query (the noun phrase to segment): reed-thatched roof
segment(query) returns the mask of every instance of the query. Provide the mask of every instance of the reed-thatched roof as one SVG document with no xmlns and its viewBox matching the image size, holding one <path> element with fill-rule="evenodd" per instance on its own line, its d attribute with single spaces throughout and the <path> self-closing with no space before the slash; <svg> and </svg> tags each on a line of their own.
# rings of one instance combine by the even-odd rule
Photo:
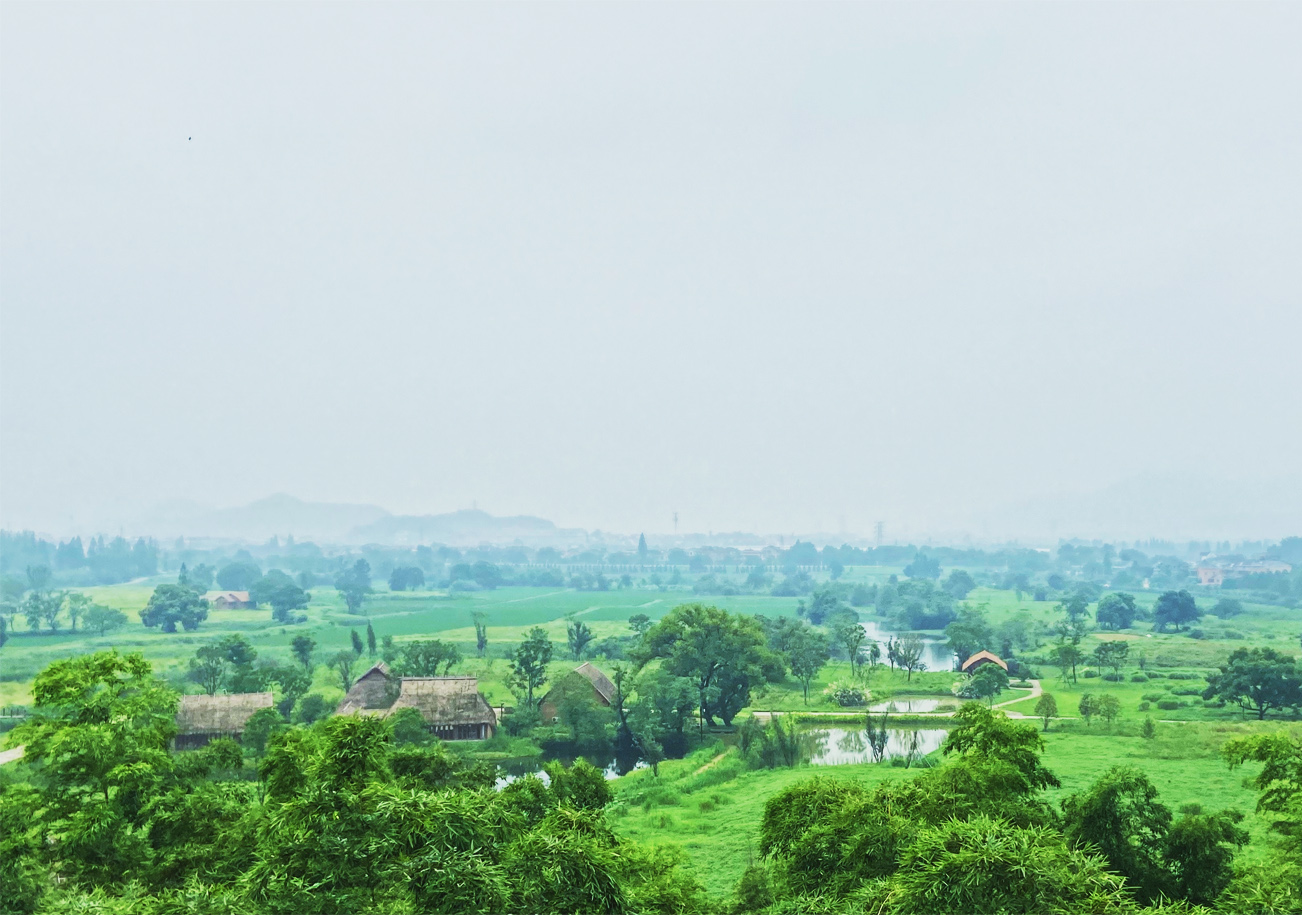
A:
<svg viewBox="0 0 1302 915">
<path fill-rule="evenodd" d="M 388 666 L 383 662 L 378 662 L 356 680 L 337 709 L 336 714 L 343 715 L 359 713 L 374 713 L 386 711 L 394 701 L 390 686 L 391 676 Z"/>
<path fill-rule="evenodd" d="M 178 734 L 241 734 L 249 718 L 259 710 L 274 707 L 274 698 L 271 692 L 223 695 L 186 695 L 181 697 L 176 720 Z"/>
<path fill-rule="evenodd" d="M 975 670 L 983 663 L 993 663 L 1007 671 L 1008 667 L 1007 663 L 996 655 L 986 650 L 976 652 L 961 665 L 961 671 L 966 673 Z"/>
<path fill-rule="evenodd" d="M 497 716 L 478 690 L 477 678 L 471 677 L 431 677 L 409 678 L 405 677 L 400 680 L 400 693 L 386 714 L 391 715 L 404 708 L 416 708 L 430 725 L 486 724 L 496 727 Z"/>
<path fill-rule="evenodd" d="M 615 692 L 615 685 L 609 677 L 589 662 L 585 662 L 574 671 L 591 682 L 592 686 L 607 703 L 612 702 Z"/>
</svg>

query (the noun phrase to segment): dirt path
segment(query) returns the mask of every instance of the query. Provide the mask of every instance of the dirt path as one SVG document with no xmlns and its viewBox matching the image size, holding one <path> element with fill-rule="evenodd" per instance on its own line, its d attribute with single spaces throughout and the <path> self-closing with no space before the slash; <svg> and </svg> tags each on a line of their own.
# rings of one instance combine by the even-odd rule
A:
<svg viewBox="0 0 1302 915">
<path fill-rule="evenodd" d="M 719 754 L 711 760 L 696 770 L 692 775 L 699 775 L 713 767 L 723 760 L 727 756 L 727 751 Z"/>
<path fill-rule="evenodd" d="M 1037 698 L 1043 693 L 1040 680 L 1031 680 L 1032 687 L 1030 693 L 992 706 L 994 708 L 1001 708 L 1015 703 Z"/>
<path fill-rule="evenodd" d="M 0 752 L 0 765 L 19 760 L 24 756 L 25 746 L 19 746 L 7 751 Z"/>
<path fill-rule="evenodd" d="M 568 593 L 564 590 L 545 594 L 528 596 L 526 597 L 514 599 L 503 602 L 507 604 L 512 603 L 536 600 L 561 594 Z"/>
</svg>

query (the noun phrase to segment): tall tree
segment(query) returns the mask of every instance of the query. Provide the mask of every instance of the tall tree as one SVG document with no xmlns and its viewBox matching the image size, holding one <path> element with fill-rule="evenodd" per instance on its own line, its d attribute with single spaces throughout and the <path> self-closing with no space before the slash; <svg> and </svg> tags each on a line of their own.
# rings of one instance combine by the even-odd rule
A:
<svg viewBox="0 0 1302 915">
<path fill-rule="evenodd" d="M 351 568 L 339 574 L 335 581 L 335 587 L 344 599 L 350 614 L 358 614 L 362 610 L 365 600 L 371 592 L 371 571 L 369 563 L 364 559 L 358 559 Z"/>
<path fill-rule="evenodd" d="M 345 693 L 351 689 L 354 681 L 353 672 L 358 655 L 352 651 L 344 650 L 332 656 L 329 663 L 335 672 Z"/>
<path fill-rule="evenodd" d="M 1069 842 L 1079 848 L 1097 850 L 1108 862 L 1110 869 L 1124 876 L 1143 901 L 1156 900 L 1167 887 L 1167 872 L 1163 855 L 1172 814 L 1157 798 L 1158 792 L 1143 772 L 1134 767 L 1117 766 L 1105 773 L 1085 792 L 1071 795 L 1063 803 L 1063 831 Z"/>
<path fill-rule="evenodd" d="M 534 708 L 534 692 L 547 682 L 547 666 L 552 659 L 553 646 L 542 627 L 533 627 L 524 641 L 516 648 L 510 663 L 512 685 L 525 693 L 529 709 Z"/>
<path fill-rule="evenodd" d="M 1129 646 L 1125 641 L 1106 641 L 1096 646 L 1093 652 L 1094 661 L 1100 666 L 1109 668 L 1118 675 L 1128 656 Z"/>
<path fill-rule="evenodd" d="M 907 672 L 906 681 L 911 682 L 912 672 L 926 670 L 926 665 L 922 660 L 925 649 L 924 643 L 916 634 L 908 633 L 896 642 L 896 663 Z"/>
<path fill-rule="evenodd" d="M 316 641 L 307 635 L 298 635 L 291 641 L 291 650 L 299 664 L 303 667 L 306 672 L 311 673 L 314 668 L 313 653 L 316 647 Z"/>
<path fill-rule="evenodd" d="M 575 660 L 579 660 L 584 650 L 594 637 L 592 630 L 582 621 L 570 618 L 566 625 L 568 646 Z"/>
<path fill-rule="evenodd" d="M 66 594 L 64 605 L 71 624 L 71 631 L 76 633 L 78 620 L 83 619 L 87 611 L 92 604 L 92 599 L 84 593 L 79 591 L 71 591 Z"/>
<path fill-rule="evenodd" d="M 644 534 L 640 534 L 637 547 L 637 552 L 640 563 L 645 563 L 648 557 L 648 547 Z"/>
<path fill-rule="evenodd" d="M 399 676 L 420 677 L 446 676 L 452 667 L 462 660 L 461 654 L 455 645 L 437 640 L 417 640 L 403 644 L 394 666 Z"/>
<path fill-rule="evenodd" d="M 140 617 L 146 627 L 160 626 L 163 632 L 174 633 L 178 624 L 186 631 L 194 631 L 208 615 L 209 602 L 187 587 L 174 584 L 161 584 L 155 588 L 146 607 L 140 611 Z"/>
<path fill-rule="evenodd" d="M 1119 592 L 1105 595 L 1099 601 L 1096 611 L 1096 621 L 1101 628 L 1108 628 L 1113 630 L 1130 628 L 1136 618 L 1137 612 L 1136 604 L 1133 595 Z"/>
<path fill-rule="evenodd" d="M 1153 608 L 1154 629 L 1160 632 L 1165 631 L 1168 626 L 1174 626 L 1177 631 L 1198 620 L 1201 614 L 1192 595 L 1186 590 L 1177 591 L 1169 590 L 1160 595 Z"/>
<path fill-rule="evenodd" d="M 353 629 L 350 632 L 350 638 L 353 652 L 355 656 L 359 657 L 363 654 L 364 648 L 362 640 L 357 630 Z"/>
<path fill-rule="evenodd" d="M 793 675 L 802 683 L 804 703 L 808 704 L 809 685 L 828 660 L 828 642 L 825 635 L 802 622 L 790 635 L 787 641 L 785 656 Z"/>
<path fill-rule="evenodd" d="M 1035 714 L 1043 720 L 1043 727 L 1045 732 L 1048 731 L 1050 721 L 1058 715 L 1058 709 L 1056 701 L 1052 694 L 1046 692 L 1041 694 L 1034 709 Z"/>
<path fill-rule="evenodd" d="M 488 643 L 487 627 L 488 617 L 483 611 L 472 611 L 472 622 L 475 630 L 476 638 L 476 650 L 478 657 L 483 658 L 486 652 Z"/>
<path fill-rule="evenodd" d="M 851 679 L 858 679 L 859 673 L 859 667 L 862 661 L 863 645 L 867 638 L 864 628 L 858 621 L 847 620 L 835 630 L 834 634 L 837 642 L 846 652 L 851 668 Z"/>
<path fill-rule="evenodd" d="M 120 611 L 97 603 L 93 603 L 86 609 L 84 620 L 86 629 L 98 632 L 101 637 L 108 632 L 123 627 L 127 622 L 127 616 Z"/>
<path fill-rule="evenodd" d="M 375 658 L 377 651 L 377 645 L 376 636 L 373 627 L 368 620 L 366 634 L 366 638 L 368 654 L 371 658 Z"/>
<path fill-rule="evenodd" d="M 1298 669 L 1293 657 L 1269 648 L 1240 648 L 1232 652 L 1227 664 L 1221 666 L 1220 672 L 1207 677 L 1209 686 L 1202 692 L 1205 699 L 1217 698 L 1238 704 L 1243 710 L 1254 712 L 1259 720 L 1263 720 L 1267 712 L 1276 709 L 1302 706 L 1302 673 Z"/>
</svg>

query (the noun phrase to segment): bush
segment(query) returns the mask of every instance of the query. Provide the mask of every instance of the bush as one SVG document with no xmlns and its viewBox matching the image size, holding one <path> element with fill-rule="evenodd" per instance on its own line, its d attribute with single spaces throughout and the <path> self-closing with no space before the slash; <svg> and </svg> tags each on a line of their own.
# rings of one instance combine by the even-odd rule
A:
<svg viewBox="0 0 1302 915">
<path fill-rule="evenodd" d="M 1147 682 L 1150 678 L 1146 674 L 1142 673 L 1136 673 L 1131 676 L 1131 682 L 1142 683 Z"/>
<path fill-rule="evenodd" d="M 1151 706 L 1149 701 L 1141 701 L 1138 706 L 1138 711 L 1148 711 Z"/>
<path fill-rule="evenodd" d="M 1166 678 L 1173 680 L 1187 680 L 1202 679 L 1202 676 L 1199 674 L 1183 672 L 1173 672 L 1166 674 Z"/>
<path fill-rule="evenodd" d="M 861 707 L 866 705 L 867 701 L 863 691 L 858 689 L 844 687 L 836 689 L 832 694 L 831 698 L 836 704 L 842 707 Z"/>
<path fill-rule="evenodd" d="M 1190 630 L 1189 637 L 1198 640 L 1206 638 L 1204 631 L 1200 628 L 1195 628 Z"/>
<path fill-rule="evenodd" d="M 1081 677 L 1086 678 L 1098 678 L 1100 675 L 1098 671 L 1093 669 L 1086 669 L 1081 673 Z"/>
<path fill-rule="evenodd" d="M 1241 640 L 1245 639 L 1245 634 L 1237 630 L 1228 629 L 1223 632 L 1223 638 L 1227 640 Z"/>
<path fill-rule="evenodd" d="M 1158 701 L 1164 698 L 1166 694 L 1161 692 L 1150 692 L 1148 693 L 1144 693 L 1141 698 L 1145 701 L 1152 702 Z"/>
<path fill-rule="evenodd" d="M 1102 679 L 1109 682 L 1122 682 L 1124 678 L 1123 674 L 1110 672 L 1102 675 Z"/>
<path fill-rule="evenodd" d="M 1168 674 L 1158 671 L 1146 671 L 1147 675 L 1150 679 L 1159 679 L 1166 678 Z"/>
<path fill-rule="evenodd" d="M 1201 695 L 1202 690 L 1195 687 L 1179 687 L 1171 689 L 1171 694 L 1179 696 L 1194 696 Z"/>
<path fill-rule="evenodd" d="M 1172 699 L 1164 699 L 1157 702 L 1157 707 L 1162 710 L 1175 710 L 1185 707 L 1185 703 L 1183 701 Z"/>
</svg>

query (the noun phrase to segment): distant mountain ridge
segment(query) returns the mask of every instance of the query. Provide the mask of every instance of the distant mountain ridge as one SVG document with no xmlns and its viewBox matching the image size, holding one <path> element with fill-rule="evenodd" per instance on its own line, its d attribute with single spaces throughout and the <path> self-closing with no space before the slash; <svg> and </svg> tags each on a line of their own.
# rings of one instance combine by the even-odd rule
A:
<svg viewBox="0 0 1302 915">
<path fill-rule="evenodd" d="M 473 509 L 435 515 L 390 515 L 350 531 L 348 539 L 357 542 L 409 545 L 434 542 L 455 546 L 471 546 L 483 543 L 520 543 L 531 546 L 553 545 L 559 543 L 583 542 L 587 532 L 574 529 L 560 529 L 552 521 L 532 516 L 496 517 L 481 510 Z"/>
</svg>

